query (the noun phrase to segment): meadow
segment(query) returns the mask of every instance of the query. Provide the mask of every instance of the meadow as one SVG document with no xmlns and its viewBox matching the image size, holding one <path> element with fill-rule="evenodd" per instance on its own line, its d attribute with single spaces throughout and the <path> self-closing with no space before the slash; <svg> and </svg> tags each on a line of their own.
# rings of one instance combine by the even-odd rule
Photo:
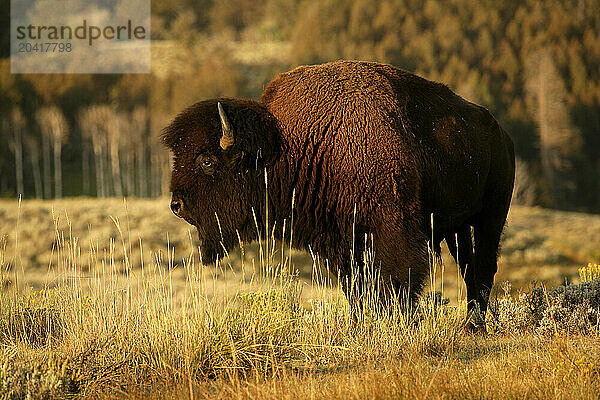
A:
<svg viewBox="0 0 600 400">
<path fill-rule="evenodd" d="M 203 266 L 192 227 L 170 214 L 168 199 L 148 200 L 89 199 L 81 198 L 51 201 L 0 201 L 0 398 L 255 398 L 599 398 L 600 338 L 596 332 L 600 286 L 594 276 L 581 276 L 578 268 L 600 259 L 600 216 L 513 206 L 504 236 L 492 312 L 488 313 L 488 334 L 471 334 L 464 329 L 466 317 L 463 285 L 453 261 L 444 252 L 441 262 L 432 263 L 432 279 L 418 306 L 409 308 L 401 301 L 382 307 L 373 288 L 367 288 L 367 302 L 354 320 L 334 274 L 318 256 L 290 249 L 288 244 L 271 240 L 245 245 L 215 266 Z"/>
</svg>

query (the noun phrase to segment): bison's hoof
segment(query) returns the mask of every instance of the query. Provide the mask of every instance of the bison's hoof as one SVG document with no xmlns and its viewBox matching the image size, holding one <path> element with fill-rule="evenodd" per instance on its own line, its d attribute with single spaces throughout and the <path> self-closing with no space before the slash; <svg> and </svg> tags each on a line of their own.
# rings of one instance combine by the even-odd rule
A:
<svg viewBox="0 0 600 400">
<path fill-rule="evenodd" d="M 487 334 L 485 323 L 481 322 L 476 322 L 469 318 L 466 322 L 464 327 L 467 332 L 474 334 L 483 335 Z"/>
</svg>

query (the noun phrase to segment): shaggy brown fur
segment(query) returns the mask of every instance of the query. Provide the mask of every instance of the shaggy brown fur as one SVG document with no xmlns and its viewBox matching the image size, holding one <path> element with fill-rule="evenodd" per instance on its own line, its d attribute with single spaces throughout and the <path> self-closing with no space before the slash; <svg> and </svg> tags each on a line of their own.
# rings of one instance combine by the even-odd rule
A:
<svg viewBox="0 0 600 400">
<path fill-rule="evenodd" d="M 379 269 L 384 285 L 395 289 L 408 288 L 417 294 L 429 272 L 427 246 L 433 234 L 435 249 L 444 238 L 456 258 L 455 233 L 458 238 L 458 261 L 466 281 L 468 299 L 485 311 L 496 268 L 498 245 L 508 210 L 514 181 L 514 154 L 512 141 L 486 109 L 462 99 L 443 85 L 434 83 L 392 66 L 365 62 L 338 61 L 330 64 L 300 67 L 278 76 L 267 85 L 259 102 L 234 99 L 219 99 L 200 102 L 183 111 L 165 131 L 164 139 L 175 157 L 172 179 L 173 200 L 181 207 L 176 213 L 197 227 L 205 257 L 213 262 L 219 254 L 221 236 L 215 215 L 219 216 L 224 247 L 233 247 L 238 241 L 236 230 L 246 242 L 256 238 L 252 207 L 261 221 L 264 208 L 264 169 L 269 177 L 269 213 L 272 221 L 290 220 L 292 194 L 295 189 L 294 247 L 315 250 L 344 275 L 349 275 L 353 248 L 357 264 L 361 262 L 365 233 L 373 244 L 374 264 Z M 234 145 L 225 150 L 219 147 L 222 129 L 217 110 L 217 101 L 222 103 L 235 135 Z M 434 232 L 430 228 L 430 214 L 434 216 Z M 474 231 L 474 244 L 471 239 L 471 226 Z"/>
</svg>

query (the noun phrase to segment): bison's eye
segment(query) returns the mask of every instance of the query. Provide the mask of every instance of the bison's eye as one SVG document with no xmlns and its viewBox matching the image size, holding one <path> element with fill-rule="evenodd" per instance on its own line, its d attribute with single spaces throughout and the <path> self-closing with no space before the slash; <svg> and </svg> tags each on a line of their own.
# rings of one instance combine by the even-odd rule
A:
<svg viewBox="0 0 600 400">
<path fill-rule="evenodd" d="M 216 160 L 213 156 L 204 154 L 200 154 L 195 161 L 196 168 L 201 169 L 204 173 L 208 175 L 212 175 L 215 171 Z"/>
</svg>

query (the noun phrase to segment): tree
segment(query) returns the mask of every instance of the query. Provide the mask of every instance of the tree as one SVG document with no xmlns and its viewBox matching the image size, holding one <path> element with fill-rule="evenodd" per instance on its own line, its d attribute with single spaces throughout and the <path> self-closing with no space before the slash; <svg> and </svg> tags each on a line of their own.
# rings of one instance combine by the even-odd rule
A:
<svg viewBox="0 0 600 400">
<path fill-rule="evenodd" d="M 55 106 L 42 107 L 37 111 L 36 116 L 40 129 L 46 137 L 51 138 L 53 150 L 55 198 L 62 198 L 62 162 L 61 157 L 63 144 L 66 142 L 68 135 L 68 124 L 61 110 Z"/>
<path fill-rule="evenodd" d="M 148 135 L 148 116 L 147 107 L 139 106 L 133 110 L 131 118 L 132 122 L 131 126 L 132 136 L 136 138 L 136 142 L 134 145 L 134 149 L 135 153 L 137 168 L 138 188 L 137 193 L 139 197 L 147 197 L 147 179 L 146 175 L 147 165 L 146 158 Z"/>
<path fill-rule="evenodd" d="M 51 177 L 51 166 L 50 145 L 51 139 L 49 136 L 50 132 L 46 129 L 42 129 L 42 152 L 43 174 L 43 184 L 44 198 L 49 200 L 52 196 Z"/>
<path fill-rule="evenodd" d="M 40 148 L 39 139 L 32 134 L 26 134 L 25 137 L 25 145 L 31 166 L 32 170 L 34 181 L 35 198 L 42 198 L 43 196 L 41 174 L 39 162 L 40 156 Z"/>
<path fill-rule="evenodd" d="M 12 110 L 9 124 L 11 133 L 9 141 L 9 146 L 13 153 L 15 160 L 15 169 L 17 193 L 19 195 L 24 196 L 23 162 L 23 131 L 26 121 L 20 109 L 16 107 Z"/>
<path fill-rule="evenodd" d="M 103 130 L 104 121 L 109 117 L 110 111 L 107 106 L 99 106 L 95 105 L 86 108 L 79 112 L 78 123 L 83 136 L 83 141 L 87 143 L 87 147 L 91 142 L 91 147 L 93 152 L 94 158 L 96 185 L 96 193 L 97 197 L 105 197 L 108 195 L 105 183 L 105 169 L 104 165 L 106 144 L 106 136 Z"/>
<path fill-rule="evenodd" d="M 120 126 L 122 125 L 121 119 L 114 109 L 110 109 L 110 112 L 107 114 L 108 118 L 104 120 L 108 141 L 111 170 L 114 194 L 118 197 L 123 197 L 123 186 L 121 176 L 120 160 L 121 132 Z"/>
<path fill-rule="evenodd" d="M 160 133 L 163 127 L 167 125 L 169 120 L 168 115 L 161 112 L 153 112 L 150 121 L 150 136 L 148 140 L 150 147 L 150 169 L 151 189 L 150 196 L 155 197 L 159 197 L 169 193 L 169 178 L 171 161 L 169 152 L 164 152 L 164 145 L 160 139 Z"/>
<path fill-rule="evenodd" d="M 586 170 L 587 166 L 583 158 L 582 147 L 583 142 L 580 131 L 572 125 L 566 107 L 566 93 L 563 81 L 556 68 L 552 54 L 549 50 L 545 49 L 532 55 L 528 64 L 528 76 L 527 87 L 530 99 L 536 112 L 539 131 L 541 166 L 553 207 L 565 209 L 574 208 L 581 204 L 578 188 L 579 175 Z"/>
</svg>

